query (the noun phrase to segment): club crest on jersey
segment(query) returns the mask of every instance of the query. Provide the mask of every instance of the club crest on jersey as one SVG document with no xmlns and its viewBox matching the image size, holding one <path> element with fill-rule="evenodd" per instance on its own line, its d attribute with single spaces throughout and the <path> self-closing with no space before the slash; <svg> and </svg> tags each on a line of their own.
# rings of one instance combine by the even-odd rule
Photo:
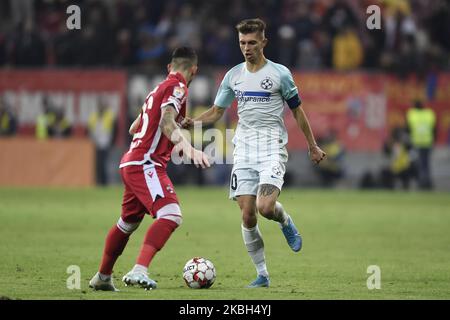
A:
<svg viewBox="0 0 450 320">
<path fill-rule="evenodd" d="M 185 90 L 183 88 L 176 86 L 178 87 L 174 87 L 173 94 L 174 97 L 181 101 L 185 93 Z"/>
<path fill-rule="evenodd" d="M 261 81 L 260 85 L 262 89 L 266 90 L 270 90 L 273 86 L 273 81 L 269 78 L 268 77 L 266 78 L 265 79 Z"/>
<path fill-rule="evenodd" d="M 272 171 L 275 175 L 280 176 L 281 174 L 281 170 L 279 166 L 274 166 L 272 169 Z"/>
<path fill-rule="evenodd" d="M 169 193 L 173 194 L 174 192 L 173 188 L 169 185 L 168 186 L 167 184 L 166 189 Z"/>
</svg>

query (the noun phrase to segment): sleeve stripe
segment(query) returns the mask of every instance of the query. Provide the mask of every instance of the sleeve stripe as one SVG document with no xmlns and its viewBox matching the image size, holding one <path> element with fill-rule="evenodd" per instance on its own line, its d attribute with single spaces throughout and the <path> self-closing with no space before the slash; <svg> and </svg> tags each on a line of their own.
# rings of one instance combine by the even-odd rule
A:
<svg viewBox="0 0 450 320">
<path fill-rule="evenodd" d="M 177 101 L 173 101 L 175 100 L 169 98 L 169 100 L 165 103 L 161 104 L 161 108 L 162 108 L 168 105 L 173 105 L 175 108 L 177 112 L 178 113 L 179 113 L 180 107 L 179 103 Z"/>
</svg>

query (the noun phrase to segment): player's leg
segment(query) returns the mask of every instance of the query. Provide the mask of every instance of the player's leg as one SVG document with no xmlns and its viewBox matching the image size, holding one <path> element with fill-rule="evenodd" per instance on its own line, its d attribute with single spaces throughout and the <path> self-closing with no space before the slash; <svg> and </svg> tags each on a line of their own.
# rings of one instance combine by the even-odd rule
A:
<svg viewBox="0 0 450 320">
<path fill-rule="evenodd" d="M 237 201 L 241 210 L 242 218 L 242 224 L 241 226 L 244 243 L 255 267 L 257 272 L 257 279 L 251 283 L 248 287 L 254 288 L 257 287 L 269 287 L 269 276 L 266 263 L 264 249 L 264 242 L 261 233 L 257 224 L 257 217 L 255 196 L 251 195 L 243 195 L 237 197 Z"/>
<path fill-rule="evenodd" d="M 264 244 L 262 236 L 257 224 L 256 197 L 258 178 L 258 174 L 256 171 L 249 169 L 240 169 L 238 170 L 233 170 L 230 185 L 230 198 L 236 199 L 240 208 L 242 216 L 242 225 L 241 225 L 243 240 L 248 252 L 257 272 L 257 279 L 248 286 L 252 288 L 269 286 L 269 276 L 266 264 L 264 250 Z"/>
<path fill-rule="evenodd" d="M 156 253 L 162 249 L 173 232 L 182 222 L 182 215 L 173 186 L 165 171 L 150 167 L 144 169 L 146 184 L 144 188 L 140 188 L 137 194 L 141 201 L 144 203 L 148 210 L 156 219 L 147 231 L 139 254 L 137 258 L 136 263 L 132 270 L 123 277 L 124 283 L 133 285 L 137 284 L 146 289 L 153 289 L 157 286 L 156 282 L 148 277 L 148 268 Z"/>
<path fill-rule="evenodd" d="M 256 204 L 258 212 L 267 219 L 277 221 L 291 249 L 296 252 L 300 251 L 302 244 L 302 239 L 292 219 L 284 209 L 281 203 L 277 201 L 279 195 L 283 184 L 284 168 L 284 163 L 277 163 L 266 166 L 260 173 L 260 183 L 256 200 Z"/>
<path fill-rule="evenodd" d="M 144 216 L 145 209 L 133 193 L 130 188 L 127 182 L 127 174 L 122 171 L 126 170 L 122 168 L 121 172 L 125 187 L 122 206 L 122 214 L 118 221 L 110 230 L 106 238 L 103 254 L 99 270 L 90 281 L 89 285 L 96 290 L 113 291 L 117 291 L 113 284 L 111 275 L 113 271 L 113 268 L 118 258 L 122 253 L 128 241 L 130 236 L 138 227 Z"/>
<path fill-rule="evenodd" d="M 90 287 L 96 290 L 109 291 L 118 291 L 114 286 L 111 274 L 112 274 L 114 265 L 118 258 L 122 253 L 128 241 L 131 234 L 137 227 L 140 223 L 128 223 L 119 218 L 118 223 L 111 228 L 106 238 L 102 259 L 99 270 L 89 282 Z"/>
<path fill-rule="evenodd" d="M 289 221 L 289 216 L 283 207 L 281 203 L 277 201 L 278 197 L 280 193 L 280 189 L 276 186 L 268 183 L 264 183 L 259 186 L 258 190 L 258 194 L 256 199 L 257 209 L 260 214 L 266 218 L 270 220 L 274 220 L 282 225 L 287 225 Z"/>
<path fill-rule="evenodd" d="M 145 289 L 155 289 L 157 286 L 156 282 L 148 277 L 148 268 L 154 257 L 164 246 L 173 232 L 182 222 L 182 217 L 180 207 L 175 203 L 171 203 L 158 210 L 156 219 L 149 228 L 144 238 L 140 252 L 137 258 L 136 263 L 132 270 L 123 277 L 123 281 L 128 285 L 138 284 Z"/>
</svg>

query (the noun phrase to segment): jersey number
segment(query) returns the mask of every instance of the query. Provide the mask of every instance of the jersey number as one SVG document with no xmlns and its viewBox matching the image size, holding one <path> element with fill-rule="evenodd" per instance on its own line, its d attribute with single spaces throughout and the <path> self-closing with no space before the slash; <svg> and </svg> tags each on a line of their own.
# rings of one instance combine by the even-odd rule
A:
<svg viewBox="0 0 450 320">
<path fill-rule="evenodd" d="M 153 91 L 149 93 L 142 108 L 142 120 L 141 118 L 142 124 L 141 129 L 140 131 L 135 133 L 133 137 L 133 140 L 130 146 L 128 153 L 132 152 L 132 150 L 138 146 L 142 141 L 143 140 L 139 140 L 143 138 L 148 128 L 149 120 L 148 114 L 146 112 L 147 108 L 149 110 L 152 108 L 153 104 L 153 95 L 152 95 L 158 88 L 157 86 Z"/>
<path fill-rule="evenodd" d="M 153 97 L 151 94 L 148 99 L 147 98 L 142 108 L 143 112 L 142 113 L 142 117 L 141 122 L 142 120 L 142 126 L 140 131 L 138 132 L 133 136 L 133 140 L 136 139 L 142 139 L 144 136 L 147 130 L 149 122 L 149 118 L 147 113 L 146 112 L 147 108 L 149 111 L 152 107 L 153 103 Z"/>
<path fill-rule="evenodd" d="M 233 173 L 231 179 L 231 188 L 234 192 L 237 188 L 237 177 L 235 173 Z"/>
</svg>

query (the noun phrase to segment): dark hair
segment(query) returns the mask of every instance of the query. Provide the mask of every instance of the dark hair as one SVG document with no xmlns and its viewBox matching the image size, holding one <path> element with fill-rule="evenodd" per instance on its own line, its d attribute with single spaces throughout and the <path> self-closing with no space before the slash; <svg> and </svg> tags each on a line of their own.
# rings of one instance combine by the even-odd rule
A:
<svg viewBox="0 0 450 320">
<path fill-rule="evenodd" d="M 417 109 L 423 109 L 423 102 L 420 100 L 415 100 L 414 103 L 414 107 Z"/>
<path fill-rule="evenodd" d="M 194 49 L 190 47 L 178 47 L 173 51 L 172 56 L 171 63 L 175 69 L 184 69 L 184 70 L 188 69 L 194 65 L 196 65 L 198 61 L 198 58 L 196 53 Z"/>
<path fill-rule="evenodd" d="M 240 22 L 236 25 L 236 29 L 239 33 L 246 34 L 258 32 L 264 34 L 265 29 L 266 25 L 264 21 L 258 18 L 254 18 L 256 19 L 246 19 Z"/>
</svg>

